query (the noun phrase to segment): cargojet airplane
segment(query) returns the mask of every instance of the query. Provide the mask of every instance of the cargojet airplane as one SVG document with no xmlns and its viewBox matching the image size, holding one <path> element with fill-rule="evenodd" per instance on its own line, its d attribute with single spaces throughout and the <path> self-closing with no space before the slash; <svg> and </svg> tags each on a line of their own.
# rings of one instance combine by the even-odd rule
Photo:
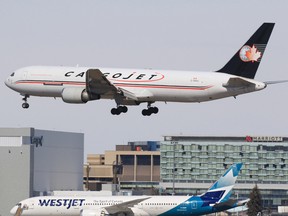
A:
<svg viewBox="0 0 288 216">
<path fill-rule="evenodd" d="M 212 72 L 184 71 L 159 70 L 145 69 L 128 69 L 88 67 L 39 66 L 32 66 L 19 69 L 12 73 L 4 83 L 10 88 L 18 92 L 24 97 L 22 107 L 26 109 L 29 107 L 27 100 L 29 96 L 60 97 L 67 103 L 85 103 L 89 101 L 103 99 L 114 99 L 117 107 L 110 110 L 113 115 L 118 115 L 121 113 L 126 113 L 128 109 L 127 105 L 138 105 L 142 103 L 147 103 L 147 109 L 142 109 L 142 114 L 145 116 L 158 113 L 158 108 L 150 105 L 157 101 L 168 102 L 201 102 L 214 100 L 248 93 L 264 89 L 268 84 L 279 83 L 277 82 L 261 82 L 254 80 L 255 75 L 264 53 L 267 44 L 275 23 L 264 23 L 259 28 L 222 69 Z"/>
<path fill-rule="evenodd" d="M 249 201 L 247 200 L 238 201 L 230 198 L 233 186 L 234 186 L 238 175 L 242 166 L 242 163 L 236 163 L 231 166 L 208 190 L 207 192 L 197 196 L 128 196 L 115 196 L 95 197 L 87 196 L 79 197 L 75 196 L 69 197 L 47 196 L 30 198 L 22 201 L 12 208 L 10 212 L 12 215 L 35 216 L 67 215 L 74 216 L 115 216 L 119 215 L 130 216 L 173 216 L 177 215 L 186 216 L 210 214 L 211 213 L 223 211 L 244 205 Z"/>
</svg>

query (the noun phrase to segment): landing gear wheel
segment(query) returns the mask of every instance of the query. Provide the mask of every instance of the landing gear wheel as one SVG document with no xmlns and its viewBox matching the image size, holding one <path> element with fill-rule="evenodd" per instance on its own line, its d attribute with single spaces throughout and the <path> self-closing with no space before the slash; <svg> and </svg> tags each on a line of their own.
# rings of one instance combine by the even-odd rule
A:
<svg viewBox="0 0 288 216">
<path fill-rule="evenodd" d="M 157 114 L 159 111 L 160 110 L 156 107 L 150 107 L 149 109 L 151 113 Z"/>
<path fill-rule="evenodd" d="M 29 104 L 25 102 L 25 103 L 22 104 L 22 108 L 27 109 L 29 108 Z"/>
<path fill-rule="evenodd" d="M 29 95 L 24 95 L 24 98 L 22 100 L 25 102 L 22 104 L 22 108 L 27 109 L 29 108 L 29 104 L 27 102 L 28 97 L 29 99 Z"/>
<path fill-rule="evenodd" d="M 147 109 L 143 109 L 142 111 L 142 115 L 145 116 L 150 116 L 152 114 L 157 114 L 159 111 L 160 110 L 156 107 L 151 107 L 151 103 L 148 103 Z"/>
<path fill-rule="evenodd" d="M 112 108 L 111 110 L 111 114 L 114 115 L 119 115 L 120 114 L 120 110 L 117 108 Z"/>
<path fill-rule="evenodd" d="M 149 109 L 143 109 L 142 111 L 142 115 L 145 116 L 150 116 L 152 114 Z"/>
<path fill-rule="evenodd" d="M 128 109 L 127 106 L 122 106 L 121 108 L 121 112 L 126 113 L 127 113 Z"/>
<path fill-rule="evenodd" d="M 114 115 L 116 115 L 117 111 L 117 109 L 116 108 L 112 108 L 111 110 L 111 114 Z"/>
<path fill-rule="evenodd" d="M 122 113 L 126 113 L 128 110 L 129 109 L 125 106 L 119 106 L 116 108 L 112 108 L 111 110 L 111 114 L 114 115 L 118 115 Z"/>
</svg>

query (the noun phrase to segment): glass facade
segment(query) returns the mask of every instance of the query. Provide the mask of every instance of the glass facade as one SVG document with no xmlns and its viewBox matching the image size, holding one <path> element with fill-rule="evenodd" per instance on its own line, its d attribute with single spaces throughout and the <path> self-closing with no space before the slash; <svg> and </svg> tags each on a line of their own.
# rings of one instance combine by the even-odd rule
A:
<svg viewBox="0 0 288 216">
<path fill-rule="evenodd" d="M 269 207 L 288 202 L 288 138 L 270 137 L 258 137 L 256 138 L 250 137 L 191 137 L 175 136 L 177 137 L 165 137 L 160 147 L 161 166 L 160 173 L 161 182 L 190 183 L 212 183 L 219 178 L 230 165 L 236 162 L 242 162 L 243 166 L 240 174 L 237 180 L 237 184 L 263 184 L 273 186 L 270 190 L 266 189 L 262 192 L 264 204 Z M 176 194 L 195 194 L 198 189 L 192 188 L 175 188 Z M 244 198 L 249 196 L 250 190 L 241 190 L 236 193 Z M 276 186 L 279 185 L 286 185 L 279 190 L 271 189 Z"/>
</svg>

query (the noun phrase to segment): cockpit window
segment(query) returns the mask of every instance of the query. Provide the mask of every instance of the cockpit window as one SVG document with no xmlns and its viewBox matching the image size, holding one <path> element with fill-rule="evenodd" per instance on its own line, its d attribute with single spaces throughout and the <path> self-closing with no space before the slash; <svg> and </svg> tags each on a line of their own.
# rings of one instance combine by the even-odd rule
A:
<svg viewBox="0 0 288 216">
<path fill-rule="evenodd" d="M 15 74 L 15 72 L 14 72 L 9 76 L 13 77 Z"/>
</svg>

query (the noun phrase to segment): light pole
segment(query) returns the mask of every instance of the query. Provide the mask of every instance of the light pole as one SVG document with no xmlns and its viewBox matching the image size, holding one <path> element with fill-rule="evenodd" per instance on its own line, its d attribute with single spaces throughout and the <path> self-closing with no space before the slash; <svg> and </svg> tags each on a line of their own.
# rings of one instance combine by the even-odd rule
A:
<svg viewBox="0 0 288 216">
<path fill-rule="evenodd" d="M 90 170 L 90 165 L 91 164 L 87 163 L 86 168 L 86 188 L 89 192 L 90 187 L 89 189 L 89 184 Z"/>
<path fill-rule="evenodd" d="M 239 193 L 237 191 L 236 193 L 236 198 L 237 202 L 239 198 Z M 237 216 L 239 216 L 239 211 L 237 211 Z"/>
</svg>

